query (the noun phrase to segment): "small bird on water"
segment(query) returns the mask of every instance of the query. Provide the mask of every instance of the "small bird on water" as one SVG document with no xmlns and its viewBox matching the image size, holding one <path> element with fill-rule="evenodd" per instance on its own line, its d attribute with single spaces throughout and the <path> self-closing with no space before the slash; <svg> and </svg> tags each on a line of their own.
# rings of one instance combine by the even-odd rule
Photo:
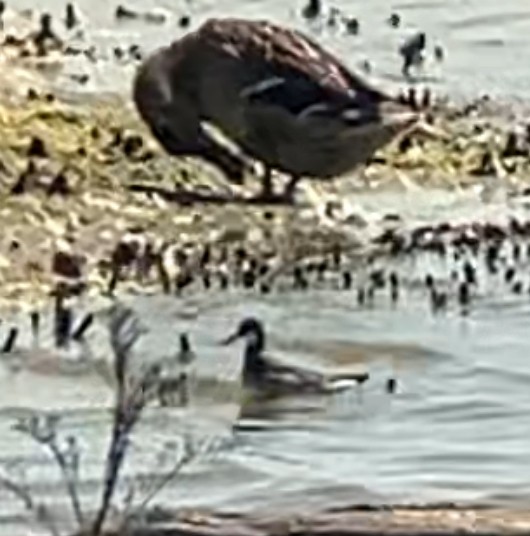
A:
<svg viewBox="0 0 530 536">
<path fill-rule="evenodd" d="M 243 386 L 273 396 L 292 394 L 329 394 L 350 388 L 353 382 L 360 384 L 365 382 L 369 378 L 367 373 L 334 374 L 328 375 L 282 363 L 265 355 L 266 338 L 264 326 L 257 318 L 249 317 L 241 321 L 236 331 L 221 343 L 227 345 L 241 338 L 246 339 L 243 369 Z"/>
<path fill-rule="evenodd" d="M 365 80 L 352 72 L 339 60 L 301 32 L 265 21 L 226 18 L 209 20 L 196 30 L 150 55 L 139 67 L 133 85 L 133 97 L 139 113 L 161 145 L 170 155 L 199 157 L 220 168 L 231 181 L 242 184 L 251 159 L 261 161 L 265 167 L 259 199 L 292 201 L 297 183 L 304 176 L 327 179 L 347 173 L 366 162 L 373 154 L 400 133 L 418 125 L 419 115 L 407 105 L 373 87 Z M 240 150 L 234 151 L 217 141 L 204 127 L 206 121 L 219 128 Z M 272 170 L 286 173 L 290 178 L 281 196 L 273 193 Z"/>
</svg>

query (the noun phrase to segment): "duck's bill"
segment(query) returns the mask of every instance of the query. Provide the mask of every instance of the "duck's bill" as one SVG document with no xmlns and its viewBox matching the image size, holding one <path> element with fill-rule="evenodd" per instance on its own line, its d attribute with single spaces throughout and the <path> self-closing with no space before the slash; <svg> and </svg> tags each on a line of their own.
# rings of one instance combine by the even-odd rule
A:
<svg viewBox="0 0 530 536">
<path fill-rule="evenodd" d="M 342 134 L 347 137 L 361 137 L 384 134 L 391 137 L 399 133 L 408 131 L 416 125 L 421 119 L 421 115 L 416 112 L 407 110 L 385 109 L 377 116 L 358 117 L 354 122 L 352 114 L 357 113 L 355 110 L 349 110 L 342 115 L 348 120 L 350 128 L 344 130 Z"/>
<path fill-rule="evenodd" d="M 220 345 L 225 346 L 229 345 L 236 341 L 239 337 L 240 336 L 238 332 L 232 334 L 226 338 L 220 341 Z"/>
</svg>

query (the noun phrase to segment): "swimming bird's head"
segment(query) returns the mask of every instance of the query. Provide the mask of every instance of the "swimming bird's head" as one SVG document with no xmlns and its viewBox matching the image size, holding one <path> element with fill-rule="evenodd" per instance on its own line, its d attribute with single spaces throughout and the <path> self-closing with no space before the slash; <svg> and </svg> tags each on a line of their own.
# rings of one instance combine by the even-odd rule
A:
<svg viewBox="0 0 530 536">
<path fill-rule="evenodd" d="M 228 337 L 221 343 L 224 345 L 228 345 L 241 338 L 245 338 L 247 342 L 247 346 L 255 349 L 253 350 L 259 352 L 265 347 L 265 335 L 264 328 L 260 320 L 253 317 L 247 317 L 241 321 L 236 331 Z"/>
</svg>

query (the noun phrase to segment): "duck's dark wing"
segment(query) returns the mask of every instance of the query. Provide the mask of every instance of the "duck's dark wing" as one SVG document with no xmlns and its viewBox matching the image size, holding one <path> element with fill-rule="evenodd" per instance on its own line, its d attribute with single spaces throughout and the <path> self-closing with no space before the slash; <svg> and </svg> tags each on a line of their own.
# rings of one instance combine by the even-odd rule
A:
<svg viewBox="0 0 530 536">
<path fill-rule="evenodd" d="M 375 110 L 380 102 L 390 98 L 348 70 L 337 58 L 325 50 L 318 44 L 298 31 L 278 26 L 265 21 L 251 21 L 236 19 L 212 19 L 202 26 L 199 33 L 209 44 L 246 63 L 250 72 L 254 73 L 252 83 L 247 85 L 241 95 L 251 100 L 281 107 L 295 115 L 316 113 L 325 114 L 336 114 L 340 110 L 353 107 L 365 110 L 369 113 Z"/>
</svg>

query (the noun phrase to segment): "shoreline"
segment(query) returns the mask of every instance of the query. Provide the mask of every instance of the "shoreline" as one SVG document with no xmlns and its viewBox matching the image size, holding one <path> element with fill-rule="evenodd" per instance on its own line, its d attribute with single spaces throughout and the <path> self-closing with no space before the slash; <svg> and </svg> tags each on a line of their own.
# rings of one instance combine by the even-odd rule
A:
<svg viewBox="0 0 530 536">
<path fill-rule="evenodd" d="M 408 536 L 455 536 L 459 534 L 471 534 L 479 536 L 501 536 L 529 534 L 530 526 L 530 517 L 527 511 L 521 508 L 516 509 L 493 507 L 482 505 L 462 505 L 446 503 L 442 504 L 382 506 L 358 505 L 336 509 L 320 510 L 311 514 L 276 515 L 258 511 L 251 514 L 219 514 L 209 511 L 188 511 L 172 514 L 161 511 L 152 515 L 159 519 L 138 528 L 131 526 L 125 532 L 109 530 L 105 534 L 112 536 L 125 533 L 134 536 L 245 536 L 260 536 L 302 534 L 306 536 L 371 536 L 379 535 Z"/>
<path fill-rule="evenodd" d="M 207 245 L 212 248 L 245 247 L 266 256 L 275 252 L 286 265 L 304 256 L 320 255 L 338 242 L 345 249 L 370 250 L 370 241 L 366 236 L 366 224 L 343 195 L 355 200 L 355 192 L 376 196 L 378 192 L 438 189 L 459 192 L 493 180 L 511 196 L 523 194 L 530 176 L 530 159 L 525 155 L 506 155 L 507 133 L 473 111 L 442 111 L 437 122 L 448 136 L 445 140 L 409 139 L 404 147 L 399 141 L 377 156 L 371 164 L 351 178 L 345 177 L 328 182 L 304 181 L 295 206 L 265 206 L 230 202 L 219 204 L 192 202 L 185 197 L 195 194 L 218 197 L 250 196 L 258 181 L 248 177 L 244 188 L 231 185 L 215 171 L 201 163 L 170 158 L 162 152 L 126 102 L 120 98 L 85 104 L 67 104 L 51 96 L 32 91 L 27 99 L 0 103 L 0 120 L 4 133 L 0 146 L 1 177 L 0 222 L 5 230 L 0 255 L 1 308 L 23 302 L 40 305 L 56 283 L 51 265 L 54 254 L 61 250 L 69 250 L 69 255 L 79 255 L 79 269 L 91 292 L 102 292 L 108 279 L 109 260 L 116 245 L 132 232 L 138 241 L 171 249 L 197 250 Z M 380 216 L 380 228 L 384 231 L 385 219 L 401 218 L 398 212 Z M 179 191 L 180 203 L 163 200 Z M 169 277 L 175 277 L 180 267 L 167 266 Z M 141 194 L 131 191 L 131 186 L 149 191 Z M 296 243 L 298 252 L 289 246 Z"/>
</svg>

